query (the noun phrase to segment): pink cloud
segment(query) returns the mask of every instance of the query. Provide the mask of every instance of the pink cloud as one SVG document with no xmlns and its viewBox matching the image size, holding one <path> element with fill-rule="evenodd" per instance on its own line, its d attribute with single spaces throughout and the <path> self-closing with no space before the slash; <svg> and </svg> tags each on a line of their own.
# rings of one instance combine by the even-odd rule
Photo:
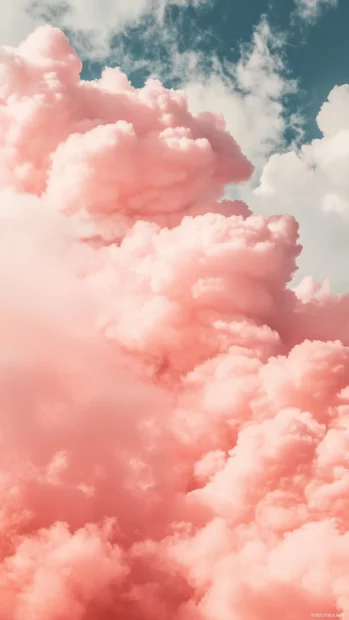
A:
<svg viewBox="0 0 349 620">
<path fill-rule="evenodd" d="M 107 69 L 96 83 L 79 81 L 81 63 L 62 32 L 46 26 L 35 31 L 18 49 L 3 48 L 0 81 L 0 277 L 1 303 L 0 338 L 0 619 L 22 620 L 271 620 L 305 618 L 317 613 L 349 615 L 348 583 L 349 563 L 348 513 L 349 369 L 348 297 L 336 297 L 309 281 L 295 291 L 287 289 L 299 253 L 297 223 L 289 216 L 266 218 L 252 214 L 243 202 L 223 201 L 225 185 L 247 181 L 253 170 L 218 116 L 189 114 L 185 93 L 165 90 L 159 82 L 149 81 L 143 89 L 134 89 L 120 71 Z"/>
</svg>

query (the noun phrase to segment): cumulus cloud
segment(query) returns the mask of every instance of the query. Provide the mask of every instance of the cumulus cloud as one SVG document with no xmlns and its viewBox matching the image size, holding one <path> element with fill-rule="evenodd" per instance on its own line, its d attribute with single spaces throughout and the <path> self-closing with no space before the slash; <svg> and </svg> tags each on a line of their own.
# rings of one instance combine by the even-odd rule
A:
<svg viewBox="0 0 349 620">
<path fill-rule="evenodd" d="M 348 458 L 349 357 L 348 296 L 338 297 L 308 281 L 294 291 L 287 289 L 299 251 L 296 220 L 287 215 L 267 217 L 253 214 L 243 202 L 223 200 L 226 184 L 245 182 L 253 168 L 219 118 L 211 113 L 191 114 L 184 92 L 169 91 L 152 79 L 141 89 L 135 89 L 118 69 L 106 69 L 98 82 L 80 81 L 81 62 L 62 31 L 43 26 L 15 49 L 1 49 L 0 97 L 0 288 L 2 295 L 0 330 L 0 607 L 2 618 L 37 620 L 263 620 L 304 618 L 316 613 L 349 615 Z"/>
<path fill-rule="evenodd" d="M 314 273 L 320 279 L 329 278 L 336 289 L 344 292 L 347 285 L 347 270 L 349 263 L 347 244 L 349 229 L 349 187 L 347 174 L 349 159 L 348 143 L 349 129 L 348 119 L 349 99 L 349 85 L 342 85 L 334 88 L 318 114 L 317 121 L 322 137 L 300 147 L 282 154 L 273 154 L 263 169 L 259 185 L 251 198 L 256 208 L 262 209 L 266 213 L 282 211 L 295 214 L 301 225 L 301 235 L 304 240 L 305 250 L 302 262 L 302 271 Z"/>
</svg>

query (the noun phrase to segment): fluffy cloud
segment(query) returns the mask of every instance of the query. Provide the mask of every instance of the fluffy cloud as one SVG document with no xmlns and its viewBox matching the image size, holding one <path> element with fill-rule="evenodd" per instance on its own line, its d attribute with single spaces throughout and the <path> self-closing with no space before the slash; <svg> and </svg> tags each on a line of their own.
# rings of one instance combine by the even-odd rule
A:
<svg viewBox="0 0 349 620">
<path fill-rule="evenodd" d="M 255 207 L 266 213 L 281 211 L 294 214 L 300 222 L 301 238 L 305 246 L 305 251 L 301 262 L 303 274 L 310 273 L 321 279 L 328 277 L 336 289 L 342 291 L 346 289 L 348 280 L 349 254 L 347 241 L 349 232 L 349 186 L 348 177 L 349 155 L 349 124 L 348 120 L 349 100 L 349 85 L 334 88 L 318 114 L 317 121 L 322 137 L 302 146 L 298 149 L 281 154 L 274 154 L 264 167 L 258 187 L 251 198 Z"/>
</svg>

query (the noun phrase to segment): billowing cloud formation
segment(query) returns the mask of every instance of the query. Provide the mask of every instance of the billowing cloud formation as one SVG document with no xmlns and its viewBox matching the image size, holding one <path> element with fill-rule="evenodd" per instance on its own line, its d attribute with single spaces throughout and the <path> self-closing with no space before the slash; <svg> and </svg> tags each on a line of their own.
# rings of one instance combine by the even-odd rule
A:
<svg viewBox="0 0 349 620">
<path fill-rule="evenodd" d="M 258 187 L 249 198 L 254 207 L 264 213 L 277 213 L 284 212 L 293 213 L 300 223 L 301 238 L 305 248 L 301 259 L 302 273 L 310 272 L 320 280 L 328 277 L 335 289 L 341 292 L 347 291 L 347 273 L 349 262 L 347 242 L 349 231 L 349 187 L 347 175 L 349 157 L 348 144 L 349 127 L 348 122 L 349 94 L 349 85 L 335 86 L 318 114 L 316 121 L 323 136 L 286 153 L 272 155 L 263 168 Z M 319 248 L 323 248 L 325 252 L 319 261 Z M 316 245 L 314 241 L 314 233 L 316 229 Z"/>
<path fill-rule="evenodd" d="M 348 140 L 349 124 L 347 116 L 347 112 L 349 105 L 349 85 L 336 86 L 330 93 L 328 99 L 323 105 L 317 117 L 318 126 L 323 135 L 322 139 L 315 139 L 309 144 L 304 145 L 298 153 L 292 152 L 282 155 L 274 155 L 265 167 L 257 194 L 272 196 L 280 192 L 280 187 L 286 183 L 290 187 L 295 174 L 299 180 L 296 189 L 302 192 L 312 193 L 312 199 L 317 201 L 317 206 L 325 212 L 345 215 L 349 213 L 349 184 L 346 172 L 347 172 L 349 153 Z"/>
<path fill-rule="evenodd" d="M 1 51 L 0 260 L 1 319 L 0 408 L 0 618 L 18 620 L 268 620 L 308 618 L 313 613 L 343 614 L 348 619 L 349 536 L 348 531 L 349 361 L 348 297 L 334 297 L 308 280 L 295 291 L 287 289 L 299 251 L 296 222 L 289 216 L 268 218 L 252 214 L 242 202 L 222 201 L 225 184 L 246 181 L 253 170 L 219 119 L 210 114 L 190 115 L 184 94 L 166 90 L 155 80 L 136 91 L 119 71 L 107 69 L 98 82 L 79 82 L 81 63 L 62 32 L 44 26 L 17 48 Z"/>
</svg>

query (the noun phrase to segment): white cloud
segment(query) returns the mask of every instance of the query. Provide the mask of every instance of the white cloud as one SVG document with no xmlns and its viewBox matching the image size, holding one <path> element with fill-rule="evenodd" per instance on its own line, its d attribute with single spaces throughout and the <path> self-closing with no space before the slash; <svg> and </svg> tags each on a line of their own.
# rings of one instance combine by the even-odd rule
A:
<svg viewBox="0 0 349 620">
<path fill-rule="evenodd" d="M 288 79 L 281 55 L 283 41 L 272 33 L 266 21 L 262 20 L 253 35 L 252 43 L 244 48 L 240 60 L 234 65 L 227 66 L 228 74 L 216 63 L 215 69 L 208 77 L 198 74 L 193 67 L 193 62 L 186 63 L 190 68 L 191 79 L 184 79 L 184 88 L 187 93 L 191 110 L 197 113 L 204 110 L 209 110 L 223 115 L 228 129 L 240 145 L 245 154 L 250 157 L 257 168 L 265 162 L 267 156 L 283 145 L 285 130 L 291 125 L 297 135 L 301 127 L 301 118 L 296 116 L 287 117 L 283 100 L 286 95 L 296 92 L 296 81 Z"/>
<path fill-rule="evenodd" d="M 349 279 L 349 135 L 349 85 L 344 85 L 333 89 L 318 114 L 317 123 L 323 135 L 322 139 L 316 139 L 297 150 L 271 156 L 263 170 L 259 185 L 248 198 L 256 209 L 266 213 L 286 212 L 294 214 L 300 223 L 301 240 L 304 242 L 305 250 L 300 260 L 301 274 L 313 273 L 320 281 L 328 276 L 336 291 L 344 291 L 347 287 Z"/>
<path fill-rule="evenodd" d="M 321 12 L 321 9 L 325 8 L 329 8 L 337 6 L 339 0 L 296 0 L 296 11 L 298 15 L 303 19 L 309 21 L 314 21 L 318 17 Z"/>
<path fill-rule="evenodd" d="M 27 9 L 29 4 L 29 0 L 11 0 L 11 4 L 6 2 L 6 6 L 2 9 L 0 23 L 0 45 L 17 45 L 37 26 L 37 20 L 28 14 Z"/>
</svg>

